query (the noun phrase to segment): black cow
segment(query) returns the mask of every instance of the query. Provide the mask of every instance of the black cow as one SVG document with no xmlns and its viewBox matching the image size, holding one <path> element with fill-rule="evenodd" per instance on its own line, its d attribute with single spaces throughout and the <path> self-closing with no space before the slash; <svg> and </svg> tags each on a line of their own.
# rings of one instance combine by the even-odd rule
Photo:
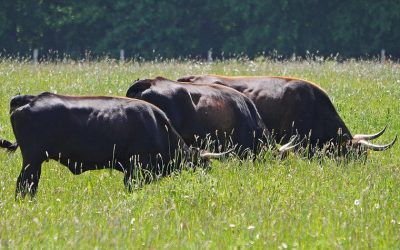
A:
<svg viewBox="0 0 400 250">
<path fill-rule="evenodd" d="M 234 145 L 238 145 L 237 152 L 241 154 L 248 149 L 255 153 L 259 147 L 259 143 L 264 139 L 264 133 L 268 133 L 262 120 L 251 100 L 236 90 L 215 84 L 206 84 L 202 85 L 176 82 L 160 77 L 153 79 L 148 79 L 136 81 L 128 90 L 126 96 L 141 99 L 149 102 L 155 105 L 164 111 L 170 119 L 173 125 L 188 145 L 193 145 L 199 140 L 205 140 L 208 135 L 210 135 L 215 147 L 224 148 L 228 144 L 227 140 L 231 140 Z"/>
<path fill-rule="evenodd" d="M 198 76 L 186 76 L 177 80 L 181 82 L 188 82 L 198 84 L 218 84 L 230 87 L 241 92 L 251 99 L 255 104 L 267 128 L 272 131 L 275 137 L 278 141 L 287 142 L 292 135 L 298 135 L 302 138 L 307 138 L 308 141 L 304 140 L 303 146 L 307 144 L 313 149 L 318 148 L 334 149 L 339 155 L 344 155 L 348 152 L 348 148 L 358 148 L 362 146 L 370 149 L 379 151 L 389 149 L 395 142 L 397 137 L 390 143 L 386 145 L 375 145 L 367 141 L 374 139 L 384 133 L 385 129 L 376 134 L 370 135 L 352 135 L 335 109 L 326 92 L 316 84 L 304 80 L 287 77 L 268 77 L 264 76 L 244 77 L 230 77 L 218 75 L 202 75 Z"/>
<path fill-rule="evenodd" d="M 158 175 L 168 174 L 173 168 L 179 166 L 182 160 L 197 156 L 201 158 L 220 156 L 221 155 L 208 153 L 194 155 L 171 125 L 165 113 L 153 105 L 143 101 L 122 97 L 82 97 L 58 95 L 46 92 L 38 95 L 20 95 L 13 97 L 10 104 L 11 122 L 16 140 L 14 144 L 4 140 L 0 140 L 0 146 L 14 152 L 20 146 L 23 159 L 22 169 L 17 181 L 16 195 L 24 196 L 28 191 L 33 197 L 37 190 L 41 172 L 41 165 L 45 160 L 53 159 L 68 167 L 73 174 L 80 174 L 89 170 L 105 168 L 113 168 L 125 173 L 124 182 L 129 188 L 133 173 L 140 166 L 142 170 Z"/>
</svg>

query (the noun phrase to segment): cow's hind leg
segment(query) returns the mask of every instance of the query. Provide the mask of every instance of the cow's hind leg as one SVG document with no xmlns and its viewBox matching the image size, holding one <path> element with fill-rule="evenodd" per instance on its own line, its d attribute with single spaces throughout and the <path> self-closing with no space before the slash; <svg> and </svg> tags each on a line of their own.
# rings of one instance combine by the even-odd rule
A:
<svg viewBox="0 0 400 250">
<path fill-rule="evenodd" d="M 24 160 L 22 168 L 19 176 L 18 177 L 16 187 L 16 198 L 20 198 L 18 197 L 24 198 L 27 193 L 32 197 L 34 197 L 37 191 L 41 173 L 41 166 L 42 162 L 29 161 L 29 162 Z"/>
</svg>

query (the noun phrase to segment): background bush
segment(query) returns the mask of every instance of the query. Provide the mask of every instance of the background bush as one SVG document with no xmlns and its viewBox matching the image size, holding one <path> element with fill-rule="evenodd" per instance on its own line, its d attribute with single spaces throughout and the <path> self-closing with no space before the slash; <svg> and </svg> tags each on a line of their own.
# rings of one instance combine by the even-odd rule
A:
<svg viewBox="0 0 400 250">
<path fill-rule="evenodd" d="M 3 55 L 30 55 L 32 48 L 40 48 L 40 54 L 52 57 L 61 57 L 66 54 L 76 57 L 83 57 L 88 50 L 95 56 L 108 56 L 117 57 L 120 49 L 125 49 L 127 57 L 142 57 L 148 59 L 159 57 L 206 57 L 208 50 L 212 48 L 214 56 L 231 57 L 240 53 L 253 57 L 263 52 L 269 53 L 275 51 L 285 56 L 297 55 L 304 56 L 308 51 L 325 56 L 338 53 L 345 57 L 360 57 L 376 55 L 384 48 L 388 54 L 398 57 L 400 53 L 400 30 L 398 26 L 400 22 L 400 2 L 393 0 L 338 1 L 296 0 L 292 1 L 284 0 L 224 0 L 218 1 L 206 0 L 202 1 L 190 0 L 143 0 L 139 1 L 117 0 L 60 1 L 40 0 L 2 0 L 0 4 L 0 45 Z"/>
</svg>

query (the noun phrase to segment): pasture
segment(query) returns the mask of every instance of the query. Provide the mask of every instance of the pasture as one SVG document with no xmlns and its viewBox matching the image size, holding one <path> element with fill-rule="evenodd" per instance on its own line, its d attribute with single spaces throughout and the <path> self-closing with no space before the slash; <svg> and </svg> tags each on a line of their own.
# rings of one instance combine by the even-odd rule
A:
<svg viewBox="0 0 400 250">
<path fill-rule="evenodd" d="M 20 171 L 22 158 L 19 150 L 13 155 L 0 150 L 0 248 L 59 248 L 106 249 L 110 248 L 197 249 L 224 249 L 228 247 L 250 248 L 307 249 L 313 248 L 364 249 L 369 248 L 392 249 L 400 247 L 400 145 L 398 141 L 391 150 L 383 152 L 371 152 L 366 161 L 350 161 L 347 165 L 342 161 L 327 158 L 311 159 L 291 153 L 287 159 L 279 161 L 268 151 L 255 162 L 231 158 L 212 162 L 212 170 L 183 171 L 128 193 L 124 188 L 122 172 L 106 170 L 87 172 L 78 176 L 72 175 L 68 169 L 54 161 L 44 163 L 37 197 L 33 200 L 14 201 L 16 179 Z M 388 143 L 400 130 L 400 65 L 391 63 L 383 64 L 373 61 L 349 61 L 342 63 L 331 61 L 278 62 L 262 58 L 254 61 L 243 60 L 203 63 L 194 61 L 138 62 L 120 63 L 108 60 L 92 62 L 62 62 L 33 65 L 29 62 L 6 59 L 0 60 L 0 137 L 14 141 L 9 115 L 9 100 L 15 93 L 36 94 L 43 91 L 81 95 L 124 95 L 131 83 L 139 78 L 152 78 L 160 75 L 172 79 L 191 74 L 262 75 L 282 75 L 302 78 L 318 83 L 328 92 L 334 105 L 352 133 L 374 133 L 388 124 L 388 130 L 376 143 Z"/>
</svg>

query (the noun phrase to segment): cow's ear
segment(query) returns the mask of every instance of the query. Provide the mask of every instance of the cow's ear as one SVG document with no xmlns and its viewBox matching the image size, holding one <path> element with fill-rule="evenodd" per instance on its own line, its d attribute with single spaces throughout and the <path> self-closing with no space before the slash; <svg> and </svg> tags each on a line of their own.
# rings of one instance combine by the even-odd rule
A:
<svg viewBox="0 0 400 250">
<path fill-rule="evenodd" d="M 128 90 L 126 94 L 126 97 L 132 97 L 132 98 L 136 96 L 140 93 L 150 88 L 152 84 L 152 80 L 148 79 L 144 80 L 136 81 Z"/>
</svg>

